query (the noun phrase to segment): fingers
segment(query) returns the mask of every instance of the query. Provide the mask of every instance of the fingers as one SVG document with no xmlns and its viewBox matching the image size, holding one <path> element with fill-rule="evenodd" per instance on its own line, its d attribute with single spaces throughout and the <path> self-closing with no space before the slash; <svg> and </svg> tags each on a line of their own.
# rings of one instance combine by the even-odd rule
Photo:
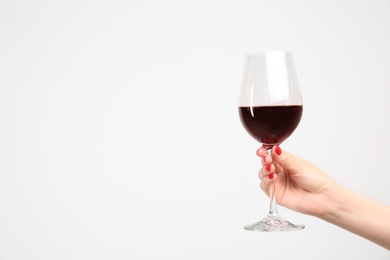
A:
<svg viewBox="0 0 390 260">
<path fill-rule="evenodd" d="M 270 179 L 274 179 L 272 178 L 276 177 L 270 174 L 275 174 L 275 166 L 272 164 L 267 164 L 262 167 L 259 172 L 258 175 L 261 180 L 265 177 L 269 178 Z"/>
<path fill-rule="evenodd" d="M 271 155 L 268 154 L 268 150 L 263 146 L 262 146 L 256 152 L 259 157 L 261 157 L 261 162 L 264 167 L 260 170 L 259 175 L 260 180 L 263 176 L 271 174 L 271 169 L 273 173 L 274 171 L 275 173 L 275 166 L 272 164 L 273 160 L 271 156 Z"/>
<path fill-rule="evenodd" d="M 278 178 L 278 173 L 280 178 L 286 171 L 292 173 L 298 173 L 302 171 L 302 165 L 306 165 L 304 160 L 293 154 L 283 150 L 276 144 L 272 149 L 269 155 L 266 147 L 262 147 L 257 150 L 257 154 L 261 159 L 262 167 L 259 172 L 258 176 L 261 181 L 260 186 L 263 191 L 269 196 L 269 185 Z"/>
<path fill-rule="evenodd" d="M 261 156 L 261 162 L 263 166 L 267 166 L 267 165 L 272 163 L 273 160 L 271 155 L 269 154 L 267 149 L 263 146 L 264 147 L 260 147 L 257 151 L 257 154 L 260 158 Z"/>
<path fill-rule="evenodd" d="M 258 175 L 261 181 L 260 183 L 260 187 L 269 197 L 269 186 L 273 180 L 274 182 L 277 177 L 277 175 L 275 172 L 275 167 L 273 164 L 269 164 L 267 165 L 262 167 L 260 170 Z"/>
<path fill-rule="evenodd" d="M 263 191 L 269 196 L 269 186 L 271 182 L 275 180 L 277 176 L 275 172 L 275 165 L 273 164 L 273 160 L 271 156 L 269 155 L 267 149 L 264 147 L 262 147 L 257 150 L 257 155 L 261 158 L 261 162 L 263 166 L 260 170 L 258 174 L 258 176 L 261 181 L 260 186 Z"/>
<path fill-rule="evenodd" d="M 262 158 L 261 161 L 262 165 L 266 165 L 266 164 L 271 162 L 272 160 L 272 159 L 269 155 L 267 149 L 263 146 L 259 148 L 256 153 L 258 156 Z"/>
<path fill-rule="evenodd" d="M 298 170 L 301 164 L 300 162 L 300 158 L 289 152 L 282 150 L 279 146 L 275 145 L 272 149 L 271 153 L 273 162 L 283 168 L 288 169 L 293 171 Z"/>
</svg>

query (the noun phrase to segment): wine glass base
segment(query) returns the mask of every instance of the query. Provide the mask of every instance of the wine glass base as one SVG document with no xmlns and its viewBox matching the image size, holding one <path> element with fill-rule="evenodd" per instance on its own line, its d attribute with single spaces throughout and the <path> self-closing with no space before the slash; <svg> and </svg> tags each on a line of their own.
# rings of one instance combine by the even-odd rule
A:
<svg viewBox="0 0 390 260">
<path fill-rule="evenodd" d="M 253 224 L 244 226 L 244 229 L 250 231 L 270 232 L 285 231 L 290 231 L 301 230 L 305 228 L 305 226 L 303 225 L 296 225 L 286 220 L 279 216 L 271 216 L 269 215 L 260 221 Z"/>
</svg>

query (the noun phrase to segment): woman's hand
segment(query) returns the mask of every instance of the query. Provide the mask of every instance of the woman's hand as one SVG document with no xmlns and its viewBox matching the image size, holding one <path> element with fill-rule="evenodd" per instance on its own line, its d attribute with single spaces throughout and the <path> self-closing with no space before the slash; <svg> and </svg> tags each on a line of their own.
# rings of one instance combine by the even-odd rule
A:
<svg viewBox="0 0 390 260">
<path fill-rule="evenodd" d="M 318 168 L 312 164 L 302 159 L 291 153 L 281 150 L 280 146 L 274 146 L 269 155 L 265 146 L 258 149 L 257 154 L 260 158 L 263 166 L 259 172 L 259 177 L 261 181 L 261 188 L 269 197 L 269 187 L 271 182 L 275 182 L 276 196 L 276 202 L 283 206 L 302 213 L 321 217 L 326 210 L 327 200 L 327 196 L 338 184 Z"/>
<path fill-rule="evenodd" d="M 352 232 L 390 250 L 390 206 L 368 198 L 342 186 L 337 183 L 317 167 L 291 153 L 281 150 L 279 146 L 274 146 L 269 156 L 265 147 L 258 149 L 257 154 L 261 159 L 263 166 L 258 173 L 261 180 L 261 188 L 269 197 L 269 187 L 272 182 L 275 182 L 276 196 L 277 203 L 298 212 L 315 216 Z"/>
</svg>

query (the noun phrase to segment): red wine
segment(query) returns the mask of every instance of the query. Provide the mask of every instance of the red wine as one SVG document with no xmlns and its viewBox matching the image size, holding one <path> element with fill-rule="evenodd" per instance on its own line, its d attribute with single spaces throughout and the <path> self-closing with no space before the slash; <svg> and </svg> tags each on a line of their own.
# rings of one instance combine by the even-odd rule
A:
<svg viewBox="0 0 390 260">
<path fill-rule="evenodd" d="M 250 135 L 265 146 L 269 148 L 276 144 L 280 144 L 289 137 L 298 125 L 302 116 L 303 108 L 301 105 L 293 105 L 289 106 L 267 106 L 245 107 L 239 107 L 239 113 L 242 124 Z"/>
</svg>

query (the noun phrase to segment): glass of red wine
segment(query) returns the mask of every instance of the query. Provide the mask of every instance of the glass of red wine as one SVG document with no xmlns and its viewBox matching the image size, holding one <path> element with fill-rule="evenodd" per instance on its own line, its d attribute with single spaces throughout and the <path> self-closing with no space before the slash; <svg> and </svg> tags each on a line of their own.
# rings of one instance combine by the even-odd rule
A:
<svg viewBox="0 0 390 260">
<path fill-rule="evenodd" d="M 281 51 L 268 51 L 263 52 L 248 54 L 245 61 L 245 66 L 239 100 L 239 114 L 242 124 L 248 133 L 270 151 L 274 145 L 279 145 L 289 137 L 299 124 L 303 111 L 302 100 L 291 52 Z M 303 229 L 304 225 L 296 225 L 286 220 L 279 215 L 277 209 L 276 202 L 275 181 L 270 184 L 270 209 L 268 215 L 260 221 L 250 225 L 244 226 L 244 229 L 252 231 L 290 231 Z"/>
</svg>

